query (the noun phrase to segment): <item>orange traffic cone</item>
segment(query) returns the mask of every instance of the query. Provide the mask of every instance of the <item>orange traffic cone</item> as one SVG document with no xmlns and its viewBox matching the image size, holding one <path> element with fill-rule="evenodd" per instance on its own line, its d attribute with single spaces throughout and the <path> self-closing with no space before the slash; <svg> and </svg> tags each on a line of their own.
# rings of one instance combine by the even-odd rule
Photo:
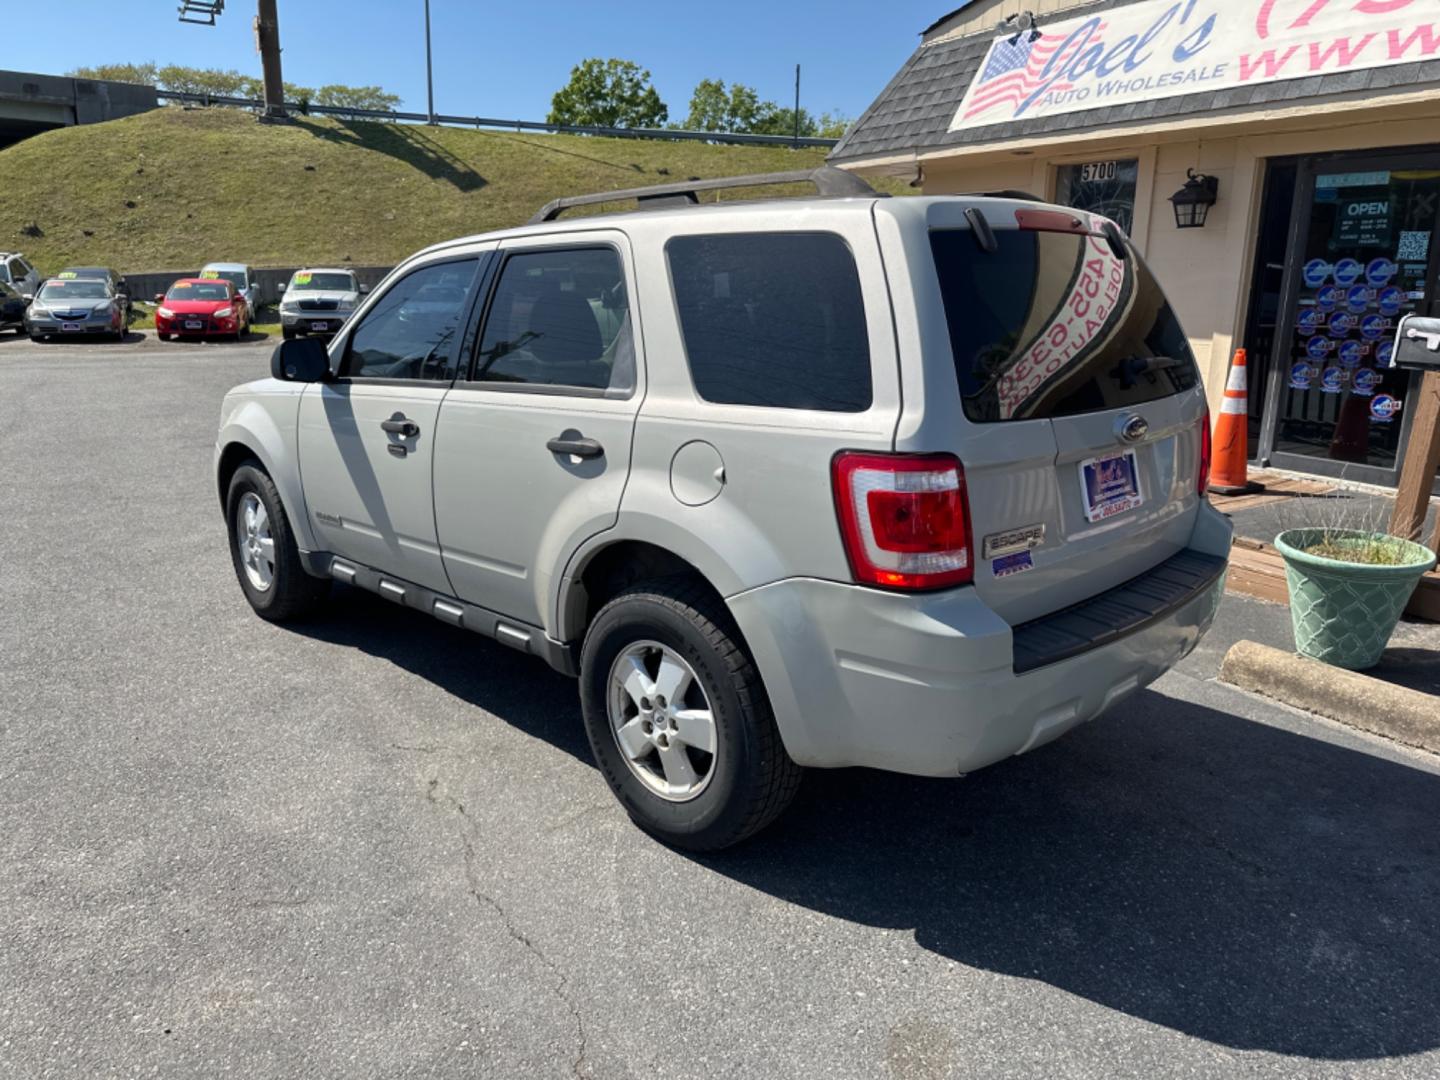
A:
<svg viewBox="0 0 1440 1080">
<path fill-rule="evenodd" d="M 1238 495 L 1262 490 L 1263 486 L 1248 479 L 1247 471 L 1248 453 L 1248 399 L 1246 369 L 1246 350 L 1241 348 L 1236 350 L 1229 373 L 1219 417 L 1214 430 L 1209 491 L 1224 495 Z"/>
</svg>

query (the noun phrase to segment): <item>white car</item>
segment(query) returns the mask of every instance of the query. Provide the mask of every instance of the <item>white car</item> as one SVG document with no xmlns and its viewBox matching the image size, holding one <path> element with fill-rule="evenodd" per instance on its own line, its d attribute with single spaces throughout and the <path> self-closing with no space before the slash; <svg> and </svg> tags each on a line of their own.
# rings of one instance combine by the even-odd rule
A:
<svg viewBox="0 0 1440 1080">
<path fill-rule="evenodd" d="M 283 297 L 280 308 L 283 335 L 287 339 L 310 334 L 328 336 L 335 334 L 352 314 L 369 287 L 358 282 L 353 272 L 343 269 L 314 268 L 297 270 L 282 288 Z"/>
<path fill-rule="evenodd" d="M 24 298 L 32 298 L 39 290 L 43 281 L 37 270 L 19 253 L 0 253 L 0 282 L 9 285 Z"/>
<path fill-rule="evenodd" d="M 229 281 L 236 291 L 244 297 L 251 313 L 257 312 L 260 304 L 260 291 L 256 274 L 253 268 L 245 264 L 233 262 L 212 262 L 205 265 L 196 277 L 203 279 L 217 279 Z"/>
<path fill-rule="evenodd" d="M 336 579 L 538 657 L 580 680 L 581 713 L 600 772 L 635 822 L 676 846 L 713 850 L 741 839 L 774 818 L 794 794 L 801 767 L 871 766 L 921 776 L 959 776 L 1045 744 L 1150 683 L 1196 646 L 1221 602 L 1232 526 L 1206 499 L 1210 437 L 1205 395 L 1187 339 L 1153 274 L 1111 220 L 1014 196 L 881 197 L 855 176 L 824 167 L 811 175 L 821 198 L 697 204 L 700 191 L 772 181 L 753 177 L 559 199 L 521 228 L 435 245 L 400 264 L 328 345 L 305 338 L 279 343 L 268 378 L 230 391 L 222 406 L 215 475 L 240 588 L 258 615 L 278 622 L 314 609 Z M 637 212 L 555 220 L 564 208 L 641 198 Z M 453 661 L 501 667 L 493 653 Z"/>
</svg>

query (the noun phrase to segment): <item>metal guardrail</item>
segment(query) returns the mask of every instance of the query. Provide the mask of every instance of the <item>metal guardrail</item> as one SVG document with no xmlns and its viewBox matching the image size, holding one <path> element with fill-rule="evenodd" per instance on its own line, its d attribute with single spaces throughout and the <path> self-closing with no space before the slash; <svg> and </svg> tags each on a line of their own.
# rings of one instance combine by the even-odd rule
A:
<svg viewBox="0 0 1440 1080">
<path fill-rule="evenodd" d="M 741 145 L 760 145 L 833 148 L 839 140 L 826 138 L 646 128 L 619 128 L 557 124 L 542 122 L 436 114 L 435 123 L 450 126 L 681 141 L 711 142 Z M 315 115 L 355 119 L 426 123 L 431 120 L 427 114 L 294 103 L 286 102 L 286 109 L 302 115 Z M 157 97 L 164 100 L 207 106 L 237 107 L 263 111 L 264 102 L 260 100 L 211 94 L 157 90 Z"/>
</svg>

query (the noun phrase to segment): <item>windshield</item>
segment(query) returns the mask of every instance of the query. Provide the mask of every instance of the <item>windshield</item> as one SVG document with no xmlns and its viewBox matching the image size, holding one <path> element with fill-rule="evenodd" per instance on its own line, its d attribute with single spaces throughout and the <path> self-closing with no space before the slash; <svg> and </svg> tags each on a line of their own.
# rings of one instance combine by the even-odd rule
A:
<svg viewBox="0 0 1440 1080">
<path fill-rule="evenodd" d="M 1103 237 L 1038 230 L 996 231 L 997 251 L 984 252 L 970 231 L 938 231 L 931 233 L 931 245 L 945 309 L 964 413 L 973 421 L 1045 419 L 1137 405 L 1193 388 L 1199 378 L 1187 340 L 1157 282 L 1131 249 L 1127 258 L 1118 258 Z"/>
<path fill-rule="evenodd" d="M 92 300 L 109 298 L 110 294 L 106 282 L 91 280 L 69 280 L 67 281 L 49 281 L 42 288 L 38 298 L 45 300 Z"/>
<path fill-rule="evenodd" d="M 242 290 L 247 286 L 246 273 L 242 270 L 206 270 L 201 273 L 201 278 L 227 281 L 237 290 Z"/>
<path fill-rule="evenodd" d="M 289 288 L 297 290 L 358 292 L 358 287 L 352 275 L 344 272 L 302 272 L 294 275 Z"/>
<path fill-rule="evenodd" d="M 166 296 L 168 300 L 183 301 L 222 301 L 230 298 L 227 286 L 221 283 L 196 282 L 194 283 L 179 283 L 172 285 Z"/>
</svg>

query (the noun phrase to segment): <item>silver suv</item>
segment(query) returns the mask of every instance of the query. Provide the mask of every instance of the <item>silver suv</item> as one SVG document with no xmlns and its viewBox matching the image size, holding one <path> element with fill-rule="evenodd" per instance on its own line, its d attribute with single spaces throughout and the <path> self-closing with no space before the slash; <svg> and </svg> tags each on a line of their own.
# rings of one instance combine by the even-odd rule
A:
<svg viewBox="0 0 1440 1080">
<path fill-rule="evenodd" d="M 276 349 L 271 378 L 234 389 L 225 399 L 214 463 L 239 585 L 260 616 L 277 621 L 310 613 L 337 579 L 495 639 L 579 678 L 583 718 L 599 769 L 633 820 L 667 842 L 693 849 L 723 848 L 766 825 L 791 801 L 804 767 L 870 766 L 923 776 L 956 776 L 1042 745 L 1155 679 L 1197 644 L 1221 599 L 1231 527 L 1204 499 L 1209 441 L 1206 401 L 1189 347 L 1159 285 L 1109 220 L 1013 195 L 884 198 L 847 173 L 825 170 L 560 199 L 519 229 L 434 245 L 394 269 L 329 346 L 299 338 Z M 805 179 L 816 182 L 820 198 L 695 205 L 703 188 Z M 557 221 L 568 206 L 640 198 L 632 213 Z"/>
</svg>

